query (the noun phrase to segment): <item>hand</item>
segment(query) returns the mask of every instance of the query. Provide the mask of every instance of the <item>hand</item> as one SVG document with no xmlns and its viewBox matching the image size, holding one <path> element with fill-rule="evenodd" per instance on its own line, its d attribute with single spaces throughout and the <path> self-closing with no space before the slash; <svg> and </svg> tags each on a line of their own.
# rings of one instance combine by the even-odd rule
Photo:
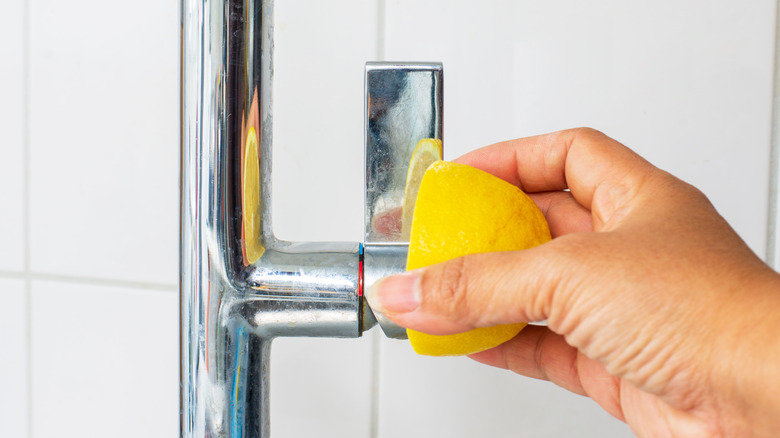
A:
<svg viewBox="0 0 780 438">
<path fill-rule="evenodd" d="M 450 334 L 505 323 L 547 320 L 547 327 L 530 325 L 508 343 L 470 357 L 483 363 L 509 369 L 526 376 L 549 380 L 575 393 L 589 396 L 612 415 L 626 422 L 638 436 L 774 436 L 780 428 L 780 284 L 778 275 L 757 258 L 697 189 L 656 168 L 616 141 L 591 129 L 578 129 L 496 144 L 465 155 L 457 161 L 482 169 L 518 186 L 530 194 L 549 220 L 553 241 L 525 251 L 473 255 L 381 280 L 366 294 L 372 306 L 402 326 L 433 334 Z"/>
</svg>

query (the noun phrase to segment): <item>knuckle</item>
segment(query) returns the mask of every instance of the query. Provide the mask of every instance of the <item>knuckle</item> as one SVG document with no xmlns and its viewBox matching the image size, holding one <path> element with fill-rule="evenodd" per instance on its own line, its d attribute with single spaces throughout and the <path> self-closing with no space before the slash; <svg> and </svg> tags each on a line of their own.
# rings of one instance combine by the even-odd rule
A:
<svg viewBox="0 0 780 438">
<path fill-rule="evenodd" d="M 432 298 L 436 302 L 436 306 L 440 308 L 442 312 L 455 318 L 462 318 L 468 315 L 468 299 L 469 291 L 468 278 L 466 273 L 468 262 L 466 257 L 459 257 L 443 264 L 438 271 L 431 288 L 429 289 L 433 294 Z"/>
<path fill-rule="evenodd" d="M 538 312 L 547 316 L 548 323 L 553 329 L 562 333 L 566 333 L 571 329 L 569 317 L 573 314 L 573 310 L 579 305 L 579 292 L 587 286 L 583 282 L 583 278 L 588 278 L 588 272 L 598 272 L 602 269 L 599 257 L 593 257 L 599 250 L 593 251 L 600 244 L 588 233 L 571 233 L 553 240 L 547 249 L 555 255 L 543 258 L 545 266 L 538 267 L 538 271 L 552 273 L 544 277 L 532 307 Z M 557 266 L 566 266 L 566 275 L 561 275 L 551 264 Z"/>
<path fill-rule="evenodd" d="M 589 141 L 603 140 L 606 136 L 604 133 L 596 129 L 589 127 L 579 127 L 571 130 L 572 134 L 576 137 Z"/>
<path fill-rule="evenodd" d="M 576 146 L 577 149 L 583 151 L 587 156 L 604 147 L 613 143 L 609 137 L 601 131 L 588 127 L 580 127 L 563 131 L 563 137 L 567 145 L 567 150 L 571 150 Z"/>
</svg>

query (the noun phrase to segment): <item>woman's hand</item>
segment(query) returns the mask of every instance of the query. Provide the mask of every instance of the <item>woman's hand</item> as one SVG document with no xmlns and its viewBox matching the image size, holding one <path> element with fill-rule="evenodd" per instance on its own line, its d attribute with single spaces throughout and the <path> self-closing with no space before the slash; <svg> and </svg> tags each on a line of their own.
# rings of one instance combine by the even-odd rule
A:
<svg viewBox="0 0 780 438">
<path fill-rule="evenodd" d="M 778 275 L 757 258 L 697 189 L 658 169 L 615 140 L 591 129 L 578 129 L 500 143 L 472 152 L 456 160 L 490 172 L 526 191 L 543 211 L 550 225 L 553 241 L 525 251 L 471 255 L 380 281 L 366 294 L 372 306 L 400 325 L 433 334 L 451 334 L 475 328 L 515 322 L 547 320 L 547 326 L 528 326 L 517 337 L 498 347 L 472 356 L 475 360 L 532 377 L 549 380 L 576 393 L 589 396 L 614 416 L 627 422 L 638 436 L 776 436 L 780 426 L 780 281 Z"/>
</svg>

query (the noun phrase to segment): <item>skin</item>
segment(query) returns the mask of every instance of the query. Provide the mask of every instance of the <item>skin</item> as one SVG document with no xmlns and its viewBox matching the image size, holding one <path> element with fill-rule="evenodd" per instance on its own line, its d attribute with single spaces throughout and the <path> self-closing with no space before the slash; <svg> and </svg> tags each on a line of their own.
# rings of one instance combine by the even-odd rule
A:
<svg viewBox="0 0 780 438">
<path fill-rule="evenodd" d="M 433 334 L 448 334 L 505 323 L 547 320 L 547 326 L 528 325 L 518 336 L 499 347 L 470 356 L 479 362 L 511 370 L 525 376 L 548 380 L 573 392 L 592 398 L 610 414 L 626 422 L 639 437 L 723 437 L 776 436 L 780 423 L 780 277 L 748 248 L 699 190 L 653 166 L 625 146 L 592 129 L 577 129 L 500 143 L 471 152 L 456 161 L 485 170 L 529 192 L 548 220 L 554 240 L 530 250 L 473 255 L 381 280 L 366 293 L 371 306 L 402 326 Z"/>
</svg>

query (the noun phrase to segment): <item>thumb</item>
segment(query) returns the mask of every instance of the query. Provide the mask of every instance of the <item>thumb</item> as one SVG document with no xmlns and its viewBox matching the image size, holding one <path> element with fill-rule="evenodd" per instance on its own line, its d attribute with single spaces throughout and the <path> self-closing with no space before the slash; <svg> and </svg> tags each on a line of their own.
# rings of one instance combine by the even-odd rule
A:
<svg viewBox="0 0 780 438">
<path fill-rule="evenodd" d="M 508 323 L 540 321 L 546 319 L 550 311 L 556 275 L 550 268 L 559 264 L 544 262 L 548 244 L 522 251 L 485 253 L 464 256 L 439 264 L 384 278 L 373 284 L 366 293 L 366 298 L 373 309 L 382 313 L 397 324 L 422 332 L 439 335 L 464 332 L 474 328 Z"/>
</svg>

